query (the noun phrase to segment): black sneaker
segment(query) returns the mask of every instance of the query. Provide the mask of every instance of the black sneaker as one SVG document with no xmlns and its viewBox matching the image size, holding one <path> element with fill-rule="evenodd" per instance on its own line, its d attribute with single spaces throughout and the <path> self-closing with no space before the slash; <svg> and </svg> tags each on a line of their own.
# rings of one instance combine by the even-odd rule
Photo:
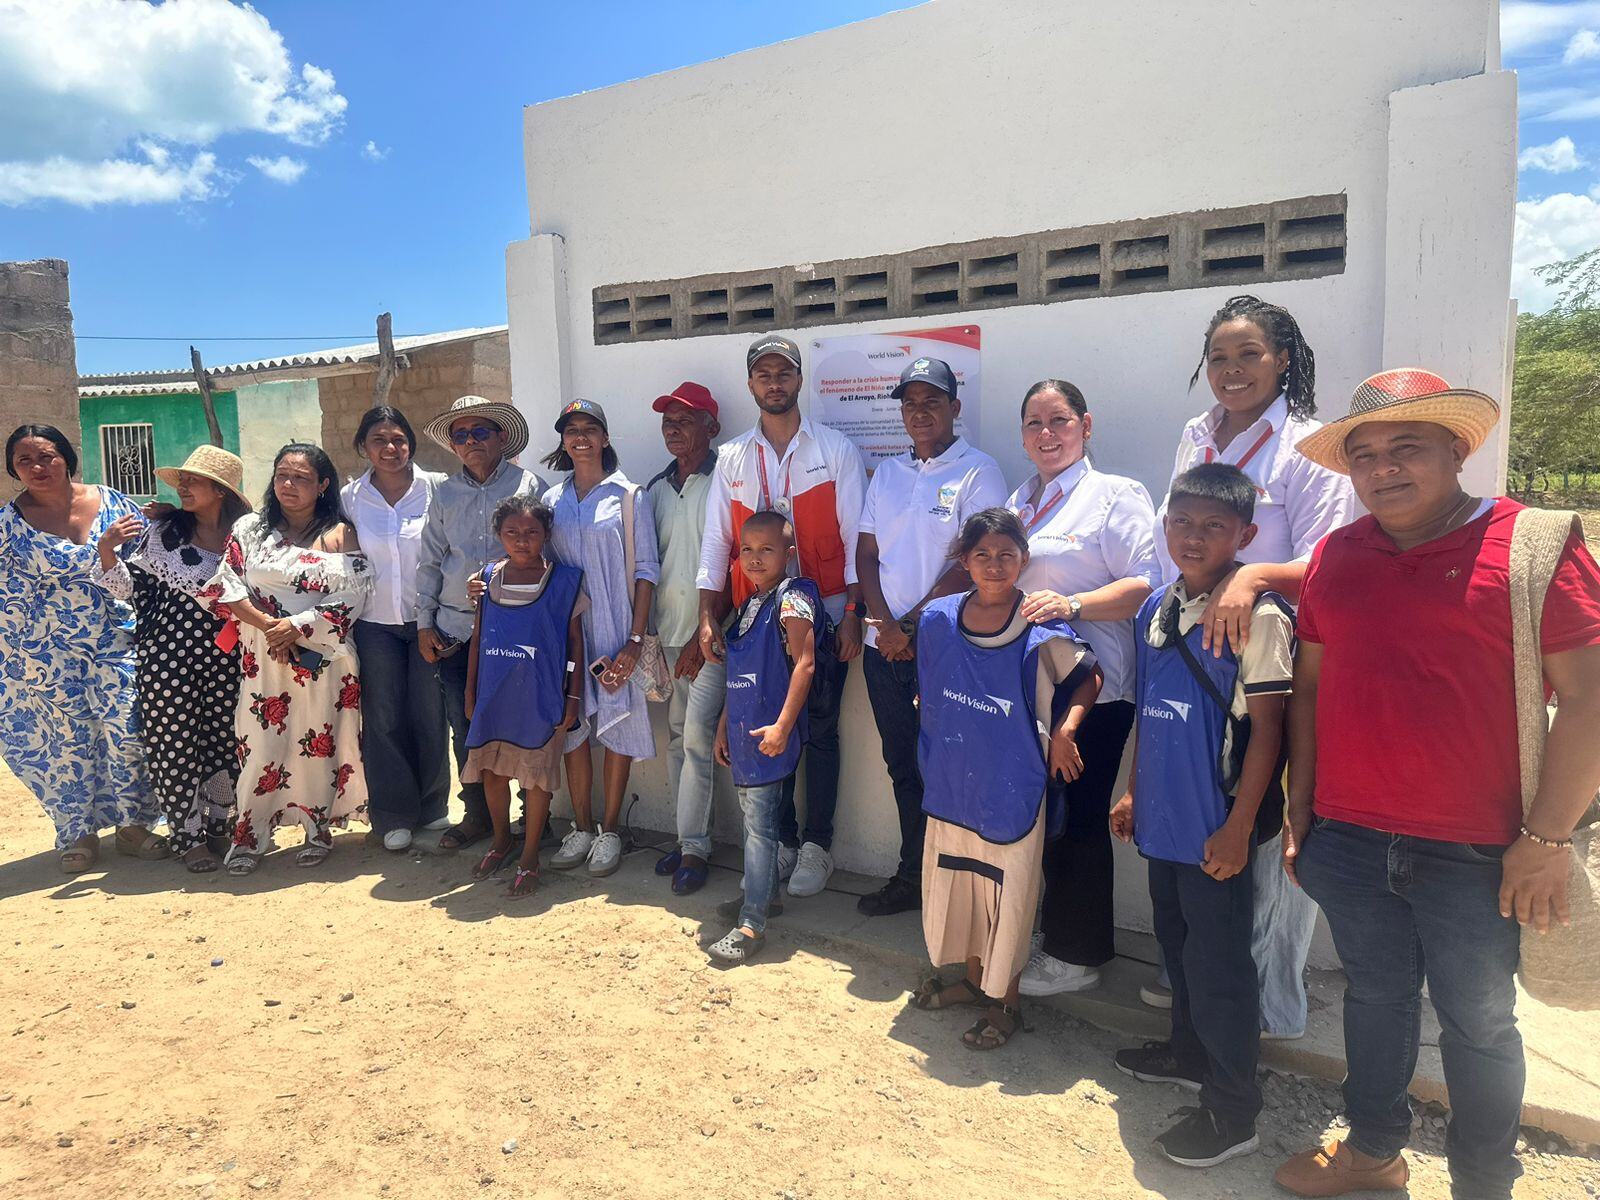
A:
<svg viewBox="0 0 1600 1200">
<path fill-rule="evenodd" d="M 1167 1158 L 1177 1164 L 1195 1168 L 1211 1167 L 1232 1158 L 1255 1152 L 1260 1147 L 1254 1124 L 1233 1126 L 1223 1121 L 1211 1110 L 1199 1107 L 1180 1109 L 1183 1116 L 1178 1123 L 1155 1139 L 1158 1147 Z"/>
<path fill-rule="evenodd" d="M 919 910 L 923 907 L 920 886 L 895 876 L 877 892 L 860 897 L 857 904 L 858 911 L 868 916 L 881 916 Z"/>
<path fill-rule="evenodd" d="M 742 911 L 744 902 L 744 896 L 742 892 L 735 898 L 719 903 L 716 910 L 718 917 L 727 921 L 737 921 Z M 768 920 L 783 913 L 783 906 L 780 900 L 775 898 L 769 902 L 767 913 Z"/>
<path fill-rule="evenodd" d="M 1124 1073 L 1145 1082 L 1170 1083 L 1198 1093 L 1202 1083 L 1200 1073 L 1186 1068 L 1174 1055 L 1170 1042 L 1158 1041 L 1146 1041 L 1142 1047 L 1120 1050 L 1114 1055 L 1115 1066 Z"/>
</svg>

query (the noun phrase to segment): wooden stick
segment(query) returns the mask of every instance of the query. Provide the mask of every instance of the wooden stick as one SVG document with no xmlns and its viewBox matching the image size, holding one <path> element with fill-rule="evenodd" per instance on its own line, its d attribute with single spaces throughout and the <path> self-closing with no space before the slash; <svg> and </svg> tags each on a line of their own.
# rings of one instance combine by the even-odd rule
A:
<svg viewBox="0 0 1600 1200">
<path fill-rule="evenodd" d="M 207 423 L 212 444 L 218 447 L 224 447 L 223 433 L 215 409 L 210 378 L 204 367 L 200 353 L 196 347 L 191 346 L 191 360 Z"/>
<path fill-rule="evenodd" d="M 389 392 L 398 370 L 392 337 L 391 313 L 385 312 L 377 317 L 377 333 L 379 348 L 379 367 L 375 382 L 372 402 L 374 407 L 386 404 Z"/>
</svg>

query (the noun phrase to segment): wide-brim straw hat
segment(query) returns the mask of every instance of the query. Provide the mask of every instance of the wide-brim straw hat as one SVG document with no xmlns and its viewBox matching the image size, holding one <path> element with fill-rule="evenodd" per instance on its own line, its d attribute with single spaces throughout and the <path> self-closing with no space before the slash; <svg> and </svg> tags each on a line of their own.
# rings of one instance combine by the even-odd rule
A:
<svg viewBox="0 0 1600 1200">
<path fill-rule="evenodd" d="M 1356 427 L 1369 422 L 1427 422 L 1442 425 L 1469 444 L 1469 455 L 1480 449 L 1500 417 L 1500 406 L 1493 398 L 1475 390 L 1451 387 L 1441 376 L 1419 368 L 1401 368 L 1373 374 L 1354 390 L 1349 414 L 1322 427 L 1296 444 L 1297 450 L 1308 459 L 1343 475 L 1350 470 L 1345 448 L 1346 438 Z"/>
<path fill-rule="evenodd" d="M 242 491 L 243 465 L 240 457 L 220 447 L 208 444 L 196 447 L 181 467 L 157 468 L 154 473 L 158 479 L 175 488 L 181 473 L 204 477 L 229 491 L 248 507 L 254 507 Z"/>
<path fill-rule="evenodd" d="M 492 401 L 480 396 L 469 395 L 458 398 L 446 412 L 430 420 L 424 429 L 428 437 L 447 449 L 454 449 L 450 436 L 450 426 L 464 416 L 484 416 L 499 426 L 508 436 L 503 449 L 503 456 L 510 459 L 528 446 L 529 430 L 525 419 L 517 409 L 508 404 Z"/>
</svg>

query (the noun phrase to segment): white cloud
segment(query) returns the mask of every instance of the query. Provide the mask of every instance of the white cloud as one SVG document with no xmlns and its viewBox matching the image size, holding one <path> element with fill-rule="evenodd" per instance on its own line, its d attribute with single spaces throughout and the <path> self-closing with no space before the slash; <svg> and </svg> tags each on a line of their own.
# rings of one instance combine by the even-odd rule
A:
<svg viewBox="0 0 1600 1200">
<path fill-rule="evenodd" d="M 1568 36 L 1577 30 L 1600 25 L 1600 3 L 1595 0 L 1564 0 L 1564 2 L 1508 2 L 1501 5 L 1500 24 L 1502 52 L 1507 55 L 1516 55 Z"/>
<path fill-rule="evenodd" d="M 307 169 L 307 163 L 285 155 L 274 158 L 267 158 L 260 156 L 249 156 L 246 161 L 266 177 L 278 183 L 288 185 L 297 182 Z"/>
<path fill-rule="evenodd" d="M 1562 136 L 1549 143 L 1525 148 L 1518 156 L 1517 164 L 1519 170 L 1533 169 L 1553 173 L 1564 173 L 1577 170 L 1586 164 L 1578 154 L 1571 137 Z"/>
<path fill-rule="evenodd" d="M 58 201 L 82 207 L 116 203 L 125 204 L 169 203 L 206 200 L 225 191 L 232 180 L 231 174 L 218 168 L 214 153 L 199 152 L 187 163 L 173 163 L 166 151 L 158 149 L 142 162 L 125 159 L 111 159 L 87 163 L 57 156 L 34 162 L 0 162 L 0 204 L 15 205 L 37 200 Z"/>
<path fill-rule="evenodd" d="M 1594 29 L 1581 29 L 1571 37 L 1563 53 L 1562 64 L 1569 65 L 1583 61 L 1600 58 L 1600 36 Z"/>
<path fill-rule="evenodd" d="M 0 155 L 0 169 L 8 183 L 5 204 L 91 194 L 113 181 L 111 200 L 124 193 L 134 202 L 154 202 L 172 182 L 184 180 L 171 199 L 198 199 L 226 185 L 212 158 L 194 152 L 186 163 L 176 161 L 184 148 L 202 148 L 231 133 L 254 132 L 309 146 L 325 142 L 342 123 L 347 104 L 330 72 L 308 63 L 296 67 L 280 35 L 256 9 L 224 0 L 167 0 L 159 5 L 143 0 L 0 0 Z M 167 181 L 147 188 L 131 179 Z M 200 172 L 203 157 L 212 166 Z"/>
<path fill-rule="evenodd" d="M 1600 245 L 1600 199 L 1588 194 L 1560 193 L 1537 200 L 1520 201 L 1516 206 L 1516 225 L 1513 248 L 1511 291 L 1523 311 L 1544 312 L 1557 298 L 1557 290 L 1534 274 L 1535 267 L 1572 258 Z"/>
<path fill-rule="evenodd" d="M 372 140 L 368 140 L 363 147 L 361 153 L 363 158 L 374 162 L 383 160 L 389 155 L 389 148 L 381 148 Z"/>
</svg>

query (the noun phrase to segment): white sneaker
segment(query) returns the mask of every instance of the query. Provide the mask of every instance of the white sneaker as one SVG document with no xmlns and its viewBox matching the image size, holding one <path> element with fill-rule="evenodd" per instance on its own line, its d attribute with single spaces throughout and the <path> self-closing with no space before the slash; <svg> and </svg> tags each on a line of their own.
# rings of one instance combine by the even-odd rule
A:
<svg viewBox="0 0 1600 1200">
<path fill-rule="evenodd" d="M 563 839 L 559 849 L 550 861 L 550 867 L 557 869 L 571 869 L 586 861 L 596 840 L 594 834 L 575 825 Z"/>
<path fill-rule="evenodd" d="M 1019 989 L 1021 994 L 1035 997 L 1087 990 L 1098 985 L 1100 977 L 1098 969 L 1064 962 L 1041 950 L 1032 957 L 1020 976 Z"/>
<path fill-rule="evenodd" d="M 448 815 L 445 815 L 422 825 L 421 828 L 426 831 L 439 831 L 449 828 L 452 823 Z"/>
<path fill-rule="evenodd" d="M 1162 985 L 1156 980 L 1148 984 L 1142 985 L 1139 990 L 1140 999 L 1147 1006 L 1161 1010 L 1171 1010 L 1173 1003 L 1173 995 L 1171 989 Z"/>
<path fill-rule="evenodd" d="M 778 879 L 780 883 L 790 879 L 796 868 L 799 851 L 786 845 L 780 845 L 777 853 Z"/>
<path fill-rule="evenodd" d="M 1303 1039 L 1306 1031 L 1302 1029 L 1297 1032 L 1276 1032 L 1264 1029 L 1260 1033 L 1261 1041 L 1291 1041 Z"/>
<path fill-rule="evenodd" d="M 383 836 L 383 845 L 386 850 L 397 852 L 403 851 L 409 848 L 413 839 L 412 834 L 409 830 L 401 828 L 388 831 Z"/>
<path fill-rule="evenodd" d="M 615 872 L 620 866 L 622 855 L 622 843 L 619 835 L 614 832 L 602 832 L 594 841 L 588 857 L 588 873 L 592 876 L 607 876 Z"/>
<path fill-rule="evenodd" d="M 834 870 L 833 861 L 829 852 L 818 844 L 806 841 L 799 849 L 797 861 L 792 870 L 787 889 L 790 895 L 796 897 L 808 897 L 817 895 L 825 888 Z"/>
</svg>

